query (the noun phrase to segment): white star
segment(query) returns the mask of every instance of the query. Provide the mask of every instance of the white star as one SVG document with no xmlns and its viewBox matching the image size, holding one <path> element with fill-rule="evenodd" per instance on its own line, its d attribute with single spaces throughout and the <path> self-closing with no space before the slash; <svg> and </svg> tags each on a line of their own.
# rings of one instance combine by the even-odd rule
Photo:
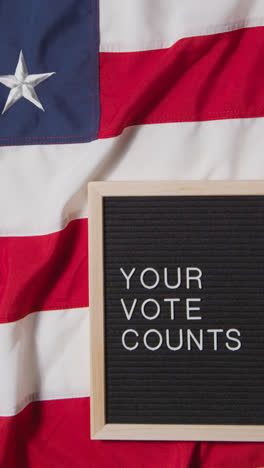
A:
<svg viewBox="0 0 264 468">
<path fill-rule="evenodd" d="M 35 74 L 29 75 L 26 64 L 24 58 L 22 50 L 21 49 L 15 73 L 14 75 L 6 75 L 0 76 L 0 83 L 11 89 L 10 91 L 2 113 L 3 114 L 21 98 L 23 97 L 32 103 L 44 112 L 44 109 L 34 89 L 36 86 L 56 73 L 54 71 L 53 73 Z"/>
</svg>

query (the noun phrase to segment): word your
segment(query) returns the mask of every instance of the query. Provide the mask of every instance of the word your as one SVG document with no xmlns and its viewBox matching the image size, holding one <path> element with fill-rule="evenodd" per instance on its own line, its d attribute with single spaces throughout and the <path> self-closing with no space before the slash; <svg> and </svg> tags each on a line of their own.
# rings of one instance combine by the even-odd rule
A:
<svg viewBox="0 0 264 468">
<path fill-rule="evenodd" d="M 163 276 L 162 280 L 167 289 L 177 289 L 182 285 L 183 279 L 185 279 L 186 285 L 186 289 L 190 289 L 194 282 L 197 284 L 199 289 L 202 289 L 202 281 L 201 283 L 202 272 L 200 268 L 194 267 L 187 267 L 185 270 L 185 275 L 183 275 L 181 267 L 177 267 L 176 271 L 176 275 L 174 275 L 174 280 L 173 285 L 170 281 L 168 277 L 168 269 L 166 266 L 163 270 Z M 156 269 L 149 267 L 144 269 L 141 273 L 139 277 L 141 285 L 146 289 L 154 289 L 160 284 L 161 280 L 160 276 Z M 125 278 L 126 282 L 126 288 L 128 291 L 131 287 L 131 281 L 136 271 L 135 267 L 127 274 L 122 267 L 120 270 Z M 150 281 L 146 281 L 146 276 L 149 276 L 150 273 L 152 277 Z"/>
</svg>

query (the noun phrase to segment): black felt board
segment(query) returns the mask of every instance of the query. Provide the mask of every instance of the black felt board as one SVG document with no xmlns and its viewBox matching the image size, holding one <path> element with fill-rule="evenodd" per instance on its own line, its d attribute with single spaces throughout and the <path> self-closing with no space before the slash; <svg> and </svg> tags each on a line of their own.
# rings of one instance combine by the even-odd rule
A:
<svg viewBox="0 0 264 468">
<path fill-rule="evenodd" d="M 105 333 L 106 423 L 213 424 L 264 424 L 264 373 L 263 369 L 264 339 L 264 196 L 158 196 L 152 197 L 104 197 L 104 245 Z M 167 266 L 171 283 L 176 277 L 176 267 L 193 267 L 200 267 L 202 274 L 202 290 L 193 282 L 193 288 L 187 290 L 184 281 L 182 286 L 175 290 L 166 289 L 163 282 L 163 268 Z M 142 337 L 148 329 L 157 329 L 165 338 L 165 330 L 170 329 L 172 345 L 178 343 L 176 332 L 182 329 L 184 336 L 184 347 L 178 351 L 169 351 L 164 341 L 160 349 L 152 352 L 144 347 Z M 160 273 L 161 282 L 155 289 L 149 290 L 143 288 L 139 280 L 139 274 L 145 267 L 152 267 Z M 161 310 L 159 317 L 154 320 L 145 320 L 140 311 L 140 303 L 147 298 L 153 298 L 159 302 Z M 125 329 L 135 329 L 139 334 L 137 350 L 129 351 L 122 346 L 121 336 Z M 195 312 L 203 319 L 190 321 L 186 320 L 185 297 L 201 299 L 199 312 Z M 188 328 L 198 337 L 202 328 L 204 335 L 204 348 L 201 352 L 195 345 L 188 352 L 185 334 Z M 225 343 L 235 346 L 235 342 L 228 341 L 225 334 L 228 329 L 239 329 L 241 348 L 230 352 Z M 127 320 L 119 298 L 124 298 L 129 306 L 135 297 L 138 301 L 131 320 Z M 180 297 L 181 301 L 175 309 L 175 319 L 170 319 L 169 306 L 162 299 Z M 120 271 L 120 267 L 129 272 L 134 266 L 136 270 L 131 280 L 131 290 L 125 290 L 125 279 Z M 217 352 L 213 348 L 213 334 L 207 333 L 206 329 L 224 329 L 219 335 Z M 131 347 L 137 337 L 131 335 L 127 342 Z M 148 344 L 154 347 L 158 339 L 154 337 Z M 150 275 L 144 278 L 151 283 L 154 277 Z"/>
</svg>

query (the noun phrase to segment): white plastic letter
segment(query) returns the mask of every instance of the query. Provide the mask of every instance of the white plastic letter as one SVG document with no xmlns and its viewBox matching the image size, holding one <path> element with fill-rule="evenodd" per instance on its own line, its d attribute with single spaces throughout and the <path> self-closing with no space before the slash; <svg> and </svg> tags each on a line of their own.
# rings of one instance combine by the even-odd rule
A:
<svg viewBox="0 0 264 468">
<path fill-rule="evenodd" d="M 176 351 L 181 349 L 183 345 L 183 332 L 181 328 L 179 331 L 179 345 L 177 346 L 171 346 L 169 340 L 170 336 L 169 329 L 166 329 L 166 342 L 168 349 L 173 350 L 171 351 Z"/>
<path fill-rule="evenodd" d="M 154 351 L 160 348 L 162 344 L 162 336 L 160 332 L 158 330 L 154 329 L 149 329 L 144 335 L 143 340 L 146 348 L 152 351 Z M 147 342 L 147 338 L 150 333 L 154 333 L 158 335 L 159 339 L 159 343 L 155 346 L 154 347 L 150 347 Z"/>
<path fill-rule="evenodd" d="M 228 344 L 230 343 L 225 343 L 226 347 L 231 351 L 236 351 L 240 349 L 241 347 L 241 341 L 237 338 L 230 336 L 231 333 L 236 333 L 239 337 L 240 335 L 240 331 L 236 329 L 229 329 L 226 334 L 227 338 L 232 341 L 234 341 L 238 344 L 234 347 L 232 347 Z"/>
<path fill-rule="evenodd" d="M 187 267 L 186 270 L 186 285 L 187 289 L 190 289 L 190 281 L 197 281 L 199 289 L 202 289 L 202 285 L 201 280 L 202 272 L 199 268 L 195 267 Z M 196 272 L 196 275 L 192 275 L 191 272 Z"/>
<path fill-rule="evenodd" d="M 157 318 L 159 316 L 160 312 L 160 306 L 158 302 L 156 300 L 152 299 L 146 299 L 142 304 L 141 308 L 141 312 L 144 318 L 146 318 L 148 320 L 153 320 Z M 154 303 L 156 307 L 156 313 L 154 315 L 150 316 L 147 315 L 145 311 L 145 305 L 150 302 Z"/>
<path fill-rule="evenodd" d="M 164 268 L 164 282 L 166 287 L 170 289 L 176 289 L 180 287 L 181 283 L 181 269 L 179 266 L 177 269 L 177 283 L 173 285 L 169 285 L 168 280 L 168 267 Z"/>
<path fill-rule="evenodd" d="M 128 311 L 124 300 L 125 299 L 121 298 L 121 303 L 123 307 L 123 309 L 126 315 L 128 321 L 129 320 L 132 318 L 132 317 L 135 307 L 137 303 L 137 299 L 134 299 L 133 303 L 130 309 L 130 311 Z"/>
<path fill-rule="evenodd" d="M 164 298 L 164 302 L 170 302 L 170 308 L 171 316 L 171 320 L 174 320 L 175 316 L 174 318 L 174 302 L 180 302 L 180 298 Z"/>
<path fill-rule="evenodd" d="M 125 343 L 125 338 L 128 333 L 133 333 L 138 337 L 139 335 L 137 331 L 132 329 L 128 329 L 124 331 L 122 335 L 122 343 L 124 348 L 130 351 L 131 351 L 135 350 L 138 346 L 138 342 L 136 342 L 134 346 L 130 347 Z"/>
<path fill-rule="evenodd" d="M 214 335 L 214 351 L 217 351 L 218 348 L 217 347 L 218 343 L 217 342 L 218 333 L 222 333 L 223 331 L 223 329 L 207 329 L 208 334 L 209 333 L 213 333 Z"/>
<path fill-rule="evenodd" d="M 187 298 L 186 301 L 186 316 L 187 320 L 200 320 L 203 318 L 200 316 L 190 316 L 190 311 L 196 311 L 200 310 L 200 307 L 191 307 L 190 304 L 191 301 L 198 302 L 202 301 L 201 300 L 200 298 Z"/>
<path fill-rule="evenodd" d="M 150 267 L 143 270 L 140 276 L 141 285 L 147 289 L 153 289 L 159 284 L 159 280 L 160 280 L 158 272 L 153 268 L 150 268 Z M 153 272 L 156 278 L 154 283 L 151 285 L 147 285 L 144 281 L 144 275 L 149 271 Z"/>
<path fill-rule="evenodd" d="M 190 352 L 191 348 L 191 339 L 193 340 L 200 351 L 204 350 L 203 349 L 203 330 L 199 330 L 200 333 L 199 342 L 193 333 L 189 328 L 187 331 L 187 347 Z"/>
<path fill-rule="evenodd" d="M 124 271 L 122 267 L 121 266 L 120 270 L 126 279 L 126 289 L 130 289 L 130 281 L 129 281 L 130 279 L 133 275 L 136 270 L 135 266 L 130 272 L 128 276 L 125 271 Z"/>
</svg>

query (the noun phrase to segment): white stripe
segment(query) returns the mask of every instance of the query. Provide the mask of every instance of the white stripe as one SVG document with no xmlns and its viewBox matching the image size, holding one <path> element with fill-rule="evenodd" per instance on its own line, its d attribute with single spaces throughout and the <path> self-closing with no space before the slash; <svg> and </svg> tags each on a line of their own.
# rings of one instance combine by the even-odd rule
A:
<svg viewBox="0 0 264 468">
<path fill-rule="evenodd" d="M 0 149 L 0 235 L 29 235 L 44 234 L 61 230 L 70 220 L 87 216 L 87 181 L 92 180 L 145 180 L 218 179 L 264 179 L 264 118 L 256 119 L 239 119 L 202 122 L 174 123 L 138 126 L 127 128 L 120 137 L 79 144 L 43 146 L 7 147 Z"/>
<path fill-rule="evenodd" d="M 0 325 L 0 373 L 1 377 L 0 394 L 0 416 L 11 416 L 22 410 L 30 401 L 68 398 L 89 396 L 90 392 L 89 385 L 89 312 L 87 308 L 49 311 L 34 313 L 16 322 Z"/>
<path fill-rule="evenodd" d="M 146 50 L 169 47 L 178 40 L 184 37 L 213 34 L 247 27 L 262 26 L 264 22 L 264 0 L 189 0 L 185 1 L 181 0 L 100 0 L 100 50 L 107 52 Z"/>
<path fill-rule="evenodd" d="M 63 228 L 72 219 L 87 217 L 86 188 L 87 181 L 97 164 L 99 156 L 96 141 L 86 144 L 52 145 L 5 147 L 0 147 L 0 235 L 7 236 L 39 235 L 57 231 Z"/>
</svg>

